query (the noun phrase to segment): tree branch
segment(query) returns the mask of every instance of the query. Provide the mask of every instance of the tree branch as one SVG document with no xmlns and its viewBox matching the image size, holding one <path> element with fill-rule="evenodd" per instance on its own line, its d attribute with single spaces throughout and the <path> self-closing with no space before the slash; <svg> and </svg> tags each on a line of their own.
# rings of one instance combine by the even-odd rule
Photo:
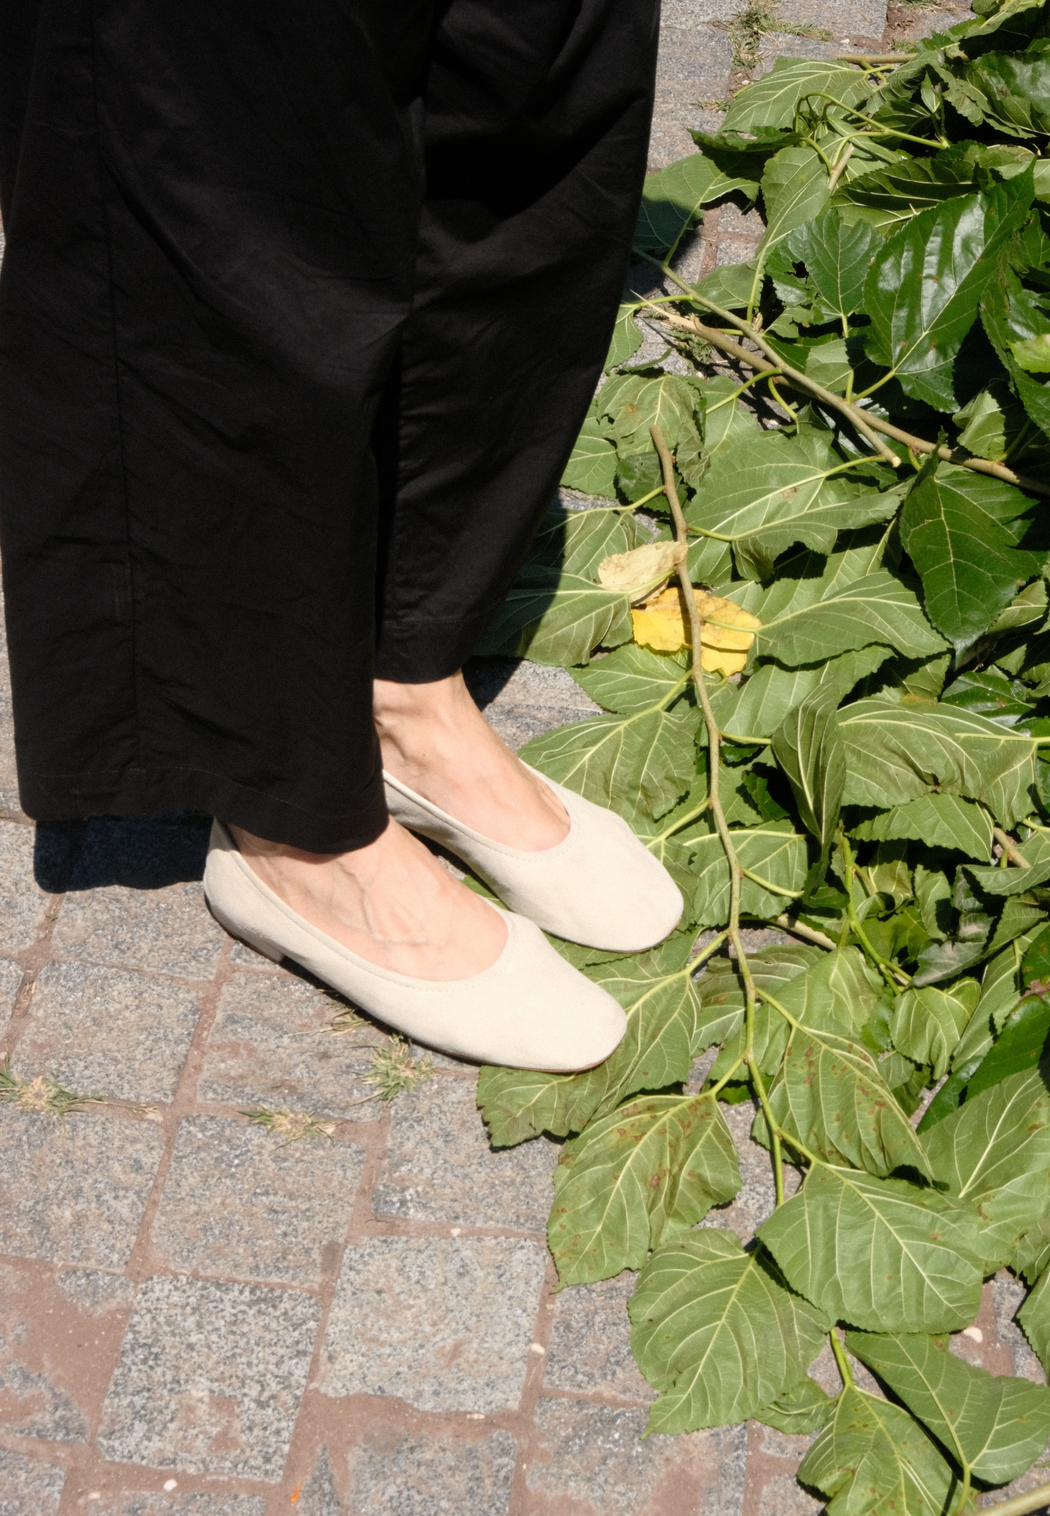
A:
<svg viewBox="0 0 1050 1516">
<path fill-rule="evenodd" d="M 868 438 L 886 460 L 896 467 L 900 462 L 873 433 L 881 434 L 901 443 L 916 453 L 938 456 L 943 460 L 1002 480 L 1031 493 L 1050 498 L 1050 486 L 1016 472 L 1005 465 L 978 458 L 960 455 L 958 451 L 913 435 L 837 396 L 785 363 L 747 323 L 714 305 L 673 276 L 689 295 L 721 318 L 728 320 L 768 355 L 765 363 L 755 354 L 717 329 L 709 327 L 696 317 L 683 317 L 662 307 L 651 307 L 660 319 L 700 337 L 735 360 L 757 370 L 760 377 L 779 374 L 794 387 L 817 397 L 825 404 L 844 415 L 856 429 Z"/>
</svg>

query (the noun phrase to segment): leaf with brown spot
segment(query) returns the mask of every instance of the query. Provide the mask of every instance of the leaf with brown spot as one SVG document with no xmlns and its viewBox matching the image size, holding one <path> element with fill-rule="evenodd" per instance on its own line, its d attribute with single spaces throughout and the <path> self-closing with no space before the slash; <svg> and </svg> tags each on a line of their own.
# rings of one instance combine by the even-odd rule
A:
<svg viewBox="0 0 1050 1516">
<path fill-rule="evenodd" d="M 735 1146 L 717 1101 L 710 1095 L 672 1095 L 643 1097 L 588 1125 L 582 1135 L 567 1142 L 554 1177 L 556 1196 L 548 1227 L 549 1242 L 563 1285 L 611 1277 L 628 1268 L 640 1269 L 650 1251 L 662 1240 L 699 1223 L 712 1205 L 731 1201 L 742 1183 Z"/>
</svg>

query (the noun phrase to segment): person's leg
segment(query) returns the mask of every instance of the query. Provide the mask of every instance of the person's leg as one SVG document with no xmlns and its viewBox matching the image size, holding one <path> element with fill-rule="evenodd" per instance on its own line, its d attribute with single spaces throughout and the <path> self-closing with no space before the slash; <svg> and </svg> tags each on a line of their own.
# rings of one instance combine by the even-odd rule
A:
<svg viewBox="0 0 1050 1516">
<path fill-rule="evenodd" d="M 645 164 L 655 66 L 658 0 L 521 0 L 511 8 L 496 0 L 447 0 L 435 39 L 425 95 L 426 189 L 413 309 L 402 335 L 399 374 L 384 403 L 380 432 L 382 586 L 375 708 L 385 767 L 396 777 L 488 838 L 529 849 L 546 849 L 563 838 L 567 823 L 559 801 L 520 764 L 483 721 L 457 672 L 501 603 L 553 494 L 601 371 L 625 273 Z"/>
<path fill-rule="evenodd" d="M 223 0 L 0 0 L 0 178 L 7 246 L 0 283 L 0 523 L 22 804 L 36 819 L 207 810 L 270 840 L 329 853 L 373 843 L 387 822 L 371 709 L 375 621 L 376 481 L 369 434 L 409 304 L 422 181 L 416 116 L 431 27 L 430 0 Z"/>
<path fill-rule="evenodd" d="M 0 514 L 23 806 L 38 819 L 206 808 L 232 825 L 254 870 L 304 916 L 370 961 L 424 978 L 468 978 L 500 955 L 504 924 L 386 815 L 371 708 L 375 620 L 375 469 L 369 447 L 373 416 L 409 303 L 422 181 L 415 117 L 431 24 L 429 0 L 208 5 L 108 0 L 0 0 L 0 186 L 8 243 L 0 290 Z"/>
</svg>

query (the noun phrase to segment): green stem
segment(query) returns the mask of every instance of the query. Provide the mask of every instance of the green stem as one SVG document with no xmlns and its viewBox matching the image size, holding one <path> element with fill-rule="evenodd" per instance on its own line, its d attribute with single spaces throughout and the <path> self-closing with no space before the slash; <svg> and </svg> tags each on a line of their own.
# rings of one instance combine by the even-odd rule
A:
<svg viewBox="0 0 1050 1516">
<path fill-rule="evenodd" d="M 664 488 L 662 484 L 636 501 L 630 502 L 630 510 L 633 511 L 641 507 L 657 496 L 664 494 Z"/>
<path fill-rule="evenodd" d="M 857 869 L 850 846 L 844 833 L 840 833 L 839 842 L 843 857 L 846 880 L 847 910 L 850 927 L 871 961 L 879 970 L 896 995 L 902 987 L 911 983 L 911 977 L 877 952 L 863 928 L 854 906 L 851 885 L 853 876 Z"/>
<path fill-rule="evenodd" d="M 992 1506 L 982 1507 L 982 1516 L 1028 1516 L 1050 1503 L 1050 1484 L 1044 1484 L 1035 1489 Z"/>
<path fill-rule="evenodd" d="M 837 1330 L 833 1327 L 829 1334 L 830 1343 L 845 1387 L 851 1386 L 853 1382 L 853 1372 L 844 1348 L 838 1336 Z"/>
<path fill-rule="evenodd" d="M 790 889 L 775 884 L 754 872 L 745 866 L 741 865 L 741 872 L 747 878 L 769 892 L 787 898 L 801 898 L 804 892 Z"/>
<path fill-rule="evenodd" d="M 784 1202 L 785 1197 L 783 1167 L 783 1158 L 780 1129 L 774 1118 L 762 1075 L 752 1050 L 746 1060 L 748 1064 L 749 1070 L 766 1122 L 770 1137 L 775 1186 L 775 1208 L 779 1208 Z M 754 1007 L 753 1002 L 750 1008 L 751 1018 L 751 1037 L 753 1041 L 753 1023 Z"/>
</svg>

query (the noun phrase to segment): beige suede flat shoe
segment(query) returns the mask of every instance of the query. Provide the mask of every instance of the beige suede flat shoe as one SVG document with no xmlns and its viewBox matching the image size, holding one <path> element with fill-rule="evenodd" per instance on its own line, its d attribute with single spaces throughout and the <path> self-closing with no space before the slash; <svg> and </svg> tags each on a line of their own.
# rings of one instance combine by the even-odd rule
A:
<svg viewBox="0 0 1050 1516">
<path fill-rule="evenodd" d="M 225 929 L 273 960 L 289 957 L 393 1029 L 441 1051 L 475 1061 L 554 1072 L 573 1072 L 602 1063 L 622 1040 L 627 1020 L 619 1003 L 569 965 L 549 945 L 536 925 L 520 916 L 504 912 L 508 940 L 499 958 L 487 969 L 465 980 L 428 981 L 385 970 L 362 959 L 297 914 L 251 870 L 222 823 L 214 822 L 204 877 L 205 894 L 213 914 Z"/>
<path fill-rule="evenodd" d="M 560 798 L 570 819 L 570 833 L 556 846 L 538 851 L 520 850 L 489 839 L 461 823 L 386 772 L 384 776 L 388 809 L 398 823 L 439 843 L 464 860 L 511 909 L 561 938 L 600 949 L 628 952 L 642 951 L 665 939 L 677 924 L 684 908 L 683 896 L 662 864 L 651 855 L 622 818 L 529 769 Z"/>
</svg>

